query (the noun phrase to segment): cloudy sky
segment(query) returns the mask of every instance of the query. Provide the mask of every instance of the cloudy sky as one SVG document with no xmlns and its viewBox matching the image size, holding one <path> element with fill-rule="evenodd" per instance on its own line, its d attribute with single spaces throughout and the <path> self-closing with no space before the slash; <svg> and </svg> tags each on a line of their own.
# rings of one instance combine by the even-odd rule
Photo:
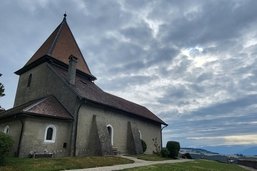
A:
<svg viewBox="0 0 257 171">
<path fill-rule="evenodd" d="M 64 11 L 68 13 L 67 20 L 71 29 L 93 74 L 99 79 L 95 83 L 106 91 L 146 106 L 170 125 L 164 129 L 164 143 L 168 140 L 180 140 L 181 146 L 196 147 L 215 145 L 257 145 L 257 17 L 257 0 L 139 0 L 108 0 L 104 1 L 100 0 L 36 0 L 2 0 L 0 6 L 0 71 L 3 75 L 0 80 L 6 87 L 6 96 L 0 99 L 0 105 L 7 109 L 12 107 L 15 95 L 18 79 L 14 72 L 23 66 L 62 20 Z"/>
</svg>

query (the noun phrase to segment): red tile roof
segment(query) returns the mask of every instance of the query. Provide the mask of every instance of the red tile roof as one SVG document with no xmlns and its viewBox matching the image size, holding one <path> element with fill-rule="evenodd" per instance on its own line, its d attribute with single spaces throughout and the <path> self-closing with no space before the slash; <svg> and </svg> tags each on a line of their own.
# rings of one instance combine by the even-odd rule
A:
<svg viewBox="0 0 257 171">
<path fill-rule="evenodd" d="M 116 96 L 105 92 L 96 85 L 95 83 L 77 75 L 76 77 L 76 81 L 75 86 L 71 86 L 71 87 L 77 94 L 79 96 L 96 103 L 100 104 L 126 112 L 132 115 L 133 116 L 137 116 L 149 119 L 158 123 L 160 123 L 166 125 L 168 125 L 145 107 L 132 102 Z M 67 81 L 67 71 L 58 67 L 54 66 L 52 66 L 52 67 L 60 77 Z"/>
<path fill-rule="evenodd" d="M 68 65 L 69 64 L 69 60 L 68 59 L 70 55 L 72 55 L 78 58 L 77 62 L 77 69 L 91 76 L 93 76 L 90 71 L 88 66 L 80 50 L 72 33 L 67 23 L 66 18 L 63 19 L 63 20 L 54 31 L 47 39 L 42 45 L 24 66 L 25 67 L 31 64 L 39 59 L 44 57 L 46 55 L 50 56 Z"/>
<path fill-rule="evenodd" d="M 24 104 L 8 110 L 4 112 L 0 113 L 0 118 L 4 118 L 13 116 L 14 115 L 20 115 L 24 114 L 33 116 L 37 116 L 55 118 L 62 119 L 71 120 L 73 119 L 69 112 L 65 109 L 59 101 L 53 96 L 49 96 L 47 97 L 46 97 L 28 102 Z"/>
</svg>

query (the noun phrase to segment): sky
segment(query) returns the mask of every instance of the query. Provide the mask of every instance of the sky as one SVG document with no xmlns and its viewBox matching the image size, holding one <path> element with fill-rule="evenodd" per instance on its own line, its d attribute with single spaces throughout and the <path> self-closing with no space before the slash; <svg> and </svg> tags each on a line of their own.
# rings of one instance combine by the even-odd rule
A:
<svg viewBox="0 0 257 171">
<path fill-rule="evenodd" d="M 169 126 L 163 129 L 164 146 L 166 141 L 171 140 L 179 141 L 182 147 L 198 147 L 218 145 L 257 145 L 257 19 L 256 0 L 142 0 L 108 0 L 104 1 L 100 0 L 1 0 L 0 9 L 0 73 L 4 74 L 0 78 L 5 87 L 5 96 L 0 99 L 0 105 L 7 110 L 13 106 L 18 80 L 18 76 L 13 73 L 22 67 L 26 63 L 62 20 L 66 10 L 68 23 L 93 75 L 97 77 L 96 84 L 107 92 L 114 94 L 145 106 L 167 123 Z"/>
</svg>

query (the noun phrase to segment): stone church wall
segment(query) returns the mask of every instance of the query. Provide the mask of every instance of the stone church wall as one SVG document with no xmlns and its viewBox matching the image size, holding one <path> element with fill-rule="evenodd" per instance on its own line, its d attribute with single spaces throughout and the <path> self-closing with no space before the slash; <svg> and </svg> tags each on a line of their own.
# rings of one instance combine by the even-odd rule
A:
<svg viewBox="0 0 257 171">
<path fill-rule="evenodd" d="M 17 152 L 19 139 L 22 125 L 20 120 L 11 120 L 13 121 L 8 121 L 0 122 L 0 130 L 2 133 L 7 125 L 9 128 L 9 132 L 6 134 L 10 135 L 14 142 L 14 143 L 11 150 L 10 155 L 14 157 Z"/>
<path fill-rule="evenodd" d="M 65 107 L 72 115 L 74 113 L 74 109 L 76 109 L 77 99 L 77 98 L 76 94 L 71 91 L 68 84 L 69 83 L 65 84 L 65 81 L 62 81 L 54 72 L 49 64 L 45 63 L 42 64 L 22 74 L 20 77 L 17 90 L 14 106 L 17 106 L 26 103 L 26 102 L 50 95 L 54 95 Z M 32 77 L 30 86 L 28 88 L 27 85 L 28 79 L 30 74 L 32 74 Z"/>
<path fill-rule="evenodd" d="M 23 138 L 22 139 L 20 155 L 22 157 L 28 157 L 29 153 L 35 152 L 39 153 L 43 153 L 45 152 L 49 153 L 53 153 L 55 157 L 69 156 L 70 152 L 70 142 L 71 124 L 70 122 L 60 121 L 52 119 L 34 118 L 27 118 L 25 122 Z M 56 133 L 55 142 L 53 143 L 46 142 L 44 141 L 45 137 L 45 132 L 48 125 L 54 125 L 56 129 Z M 66 147 L 64 147 L 64 143 L 66 143 Z"/>
<path fill-rule="evenodd" d="M 127 148 L 127 135 L 128 123 L 129 121 L 139 129 L 142 135 L 142 139 L 146 142 L 147 146 L 146 154 L 152 154 L 155 149 L 153 139 L 157 139 L 157 144 L 160 145 L 161 141 L 160 125 L 152 122 L 148 120 L 144 120 L 133 117 L 129 117 L 129 116 L 123 113 L 112 110 L 104 109 L 100 108 L 96 106 L 88 105 L 83 105 L 80 109 L 78 119 L 77 147 L 77 155 L 87 155 L 88 148 L 90 129 L 92 126 L 92 121 L 94 114 L 98 120 L 102 120 L 101 122 L 106 124 L 106 125 L 110 124 L 113 128 L 114 137 L 113 138 L 113 147 L 117 147 L 118 151 L 123 154 L 128 153 Z M 96 146 L 91 148 L 97 148 Z"/>
<path fill-rule="evenodd" d="M 19 79 L 14 106 L 18 106 L 32 100 L 37 99 L 46 95 L 46 88 L 48 83 L 47 80 L 47 76 L 49 73 L 47 67 L 47 63 L 44 63 L 22 74 Z M 32 75 L 31 80 L 30 86 L 28 88 L 28 82 L 30 73 Z"/>
</svg>

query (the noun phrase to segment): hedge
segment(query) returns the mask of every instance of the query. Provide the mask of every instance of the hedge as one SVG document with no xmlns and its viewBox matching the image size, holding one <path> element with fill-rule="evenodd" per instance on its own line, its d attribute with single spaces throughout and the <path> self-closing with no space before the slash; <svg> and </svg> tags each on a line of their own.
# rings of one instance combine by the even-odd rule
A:
<svg viewBox="0 0 257 171">
<path fill-rule="evenodd" d="M 168 141 L 166 145 L 166 147 L 169 152 L 169 157 L 174 158 L 174 159 L 178 158 L 179 150 L 180 150 L 180 146 L 179 142 L 173 141 Z"/>
</svg>

